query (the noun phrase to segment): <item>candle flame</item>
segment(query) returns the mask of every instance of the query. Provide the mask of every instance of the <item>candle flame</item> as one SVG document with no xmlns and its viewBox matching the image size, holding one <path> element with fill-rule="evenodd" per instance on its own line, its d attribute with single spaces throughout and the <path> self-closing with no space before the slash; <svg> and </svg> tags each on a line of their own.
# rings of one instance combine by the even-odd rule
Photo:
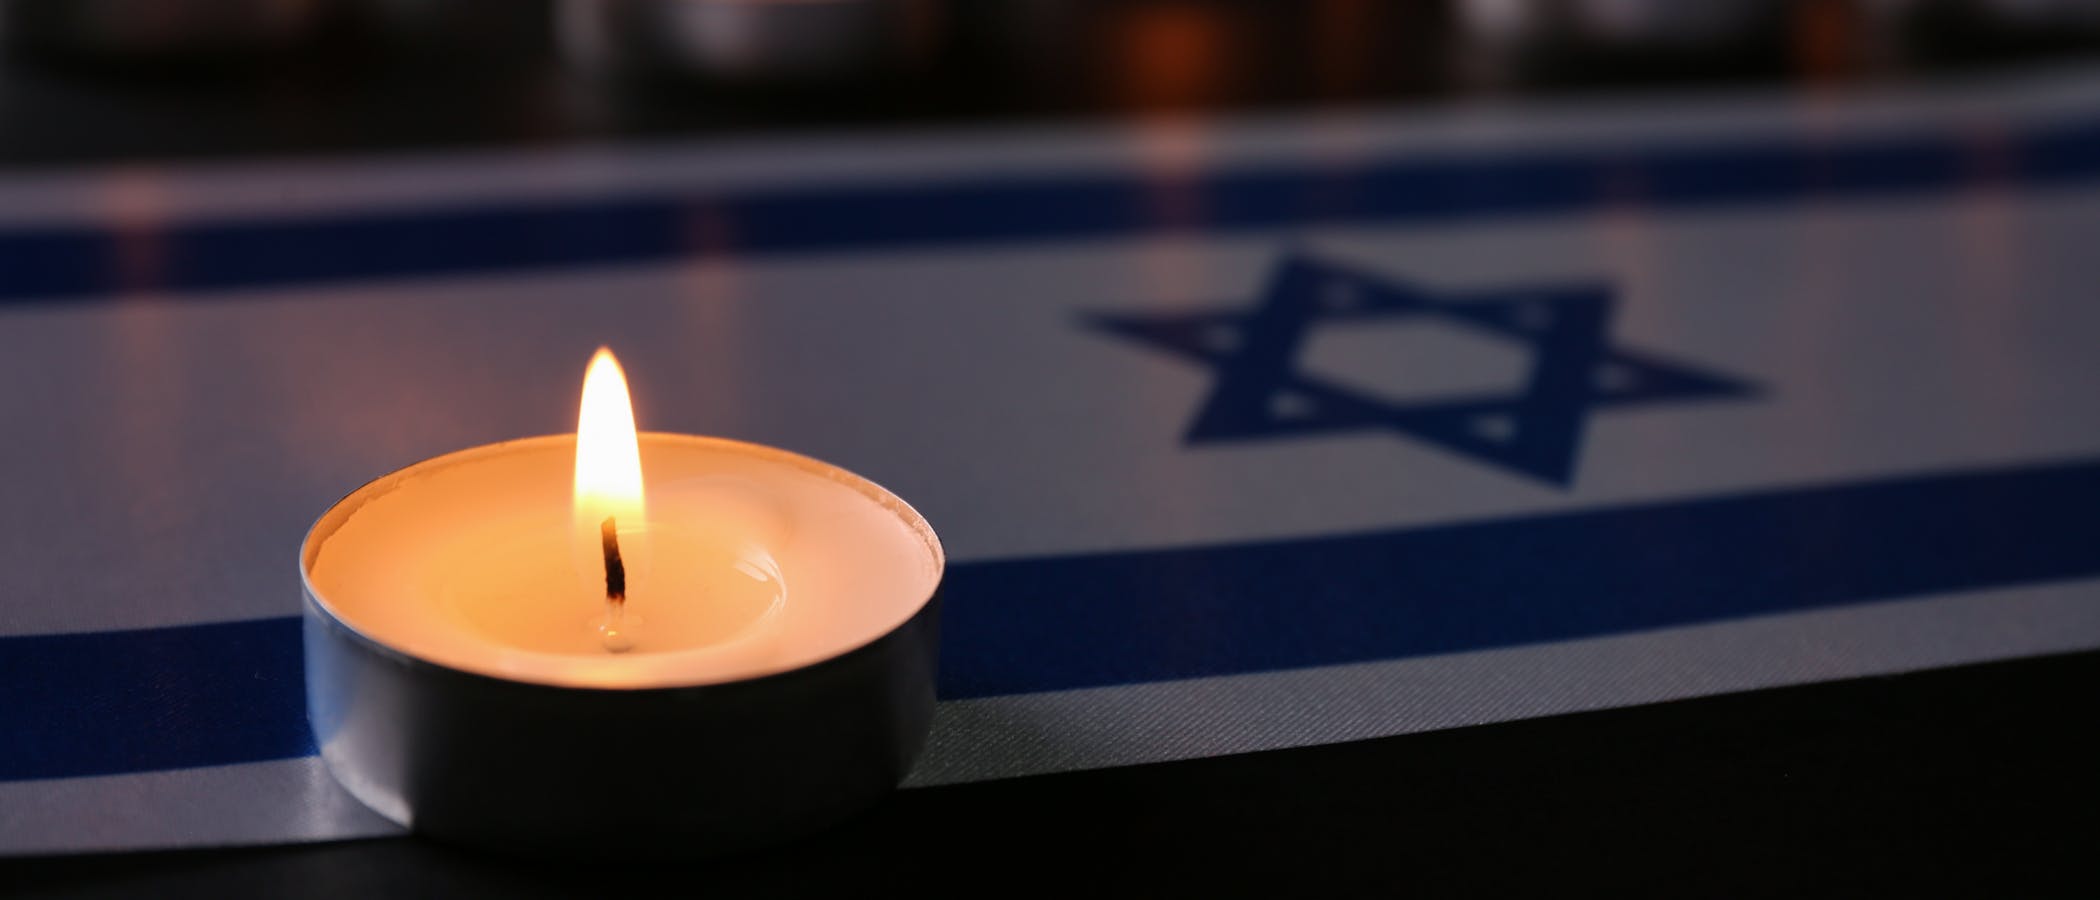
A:
<svg viewBox="0 0 2100 900">
<path fill-rule="evenodd" d="M 610 350 L 601 346 L 591 360 L 585 376 L 580 407 L 574 478 L 574 507 L 577 521 L 589 524 L 594 534 L 600 522 L 609 517 L 619 518 L 623 530 L 644 524 L 644 494 L 636 428 L 627 382 L 620 365 Z"/>
</svg>

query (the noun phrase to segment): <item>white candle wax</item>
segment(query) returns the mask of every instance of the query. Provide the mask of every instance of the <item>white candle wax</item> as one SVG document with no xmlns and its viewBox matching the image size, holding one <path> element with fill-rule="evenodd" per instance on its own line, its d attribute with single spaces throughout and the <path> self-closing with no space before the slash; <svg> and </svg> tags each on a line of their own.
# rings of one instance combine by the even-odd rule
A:
<svg viewBox="0 0 2100 900">
<path fill-rule="evenodd" d="M 303 558 L 312 595 L 342 622 L 378 644 L 451 668 L 513 680 L 568 687 L 635 688 L 714 684 L 788 671 L 845 653 L 892 631 L 924 607 L 938 582 L 944 559 L 926 521 L 895 496 L 845 470 L 783 451 L 734 441 L 647 432 L 639 439 L 648 521 L 638 530 L 647 542 L 629 576 L 627 614 L 633 649 L 610 653 L 596 628 L 607 612 L 598 571 L 576 553 L 572 519 L 575 436 L 542 437 L 474 448 L 420 463 L 366 485 L 327 513 L 308 537 Z"/>
</svg>

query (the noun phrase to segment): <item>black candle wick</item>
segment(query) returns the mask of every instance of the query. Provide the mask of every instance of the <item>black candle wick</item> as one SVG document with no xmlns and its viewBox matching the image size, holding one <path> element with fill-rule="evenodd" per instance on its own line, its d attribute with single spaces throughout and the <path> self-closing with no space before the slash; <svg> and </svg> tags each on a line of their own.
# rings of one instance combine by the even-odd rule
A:
<svg viewBox="0 0 2100 900">
<path fill-rule="evenodd" d="M 604 563 L 607 601 L 616 605 L 624 603 L 626 592 L 626 572 L 619 545 L 615 517 L 608 517 L 601 523 L 601 541 Z"/>
</svg>

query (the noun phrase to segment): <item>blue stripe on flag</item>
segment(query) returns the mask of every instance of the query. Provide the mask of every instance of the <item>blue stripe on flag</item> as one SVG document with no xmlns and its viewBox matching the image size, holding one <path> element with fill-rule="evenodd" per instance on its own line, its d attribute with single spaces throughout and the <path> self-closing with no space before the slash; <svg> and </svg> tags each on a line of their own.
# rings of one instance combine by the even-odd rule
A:
<svg viewBox="0 0 2100 900">
<path fill-rule="evenodd" d="M 293 617 L 155 629 L 0 638 L 0 777 L 0 781 L 181 768 L 303 756 L 314 751 L 306 725 L 300 622 Z"/>
<path fill-rule="evenodd" d="M 1678 208 L 1794 203 L 1809 199 L 1890 196 L 1982 184 L 2051 184 L 2100 176 L 2100 125 L 2078 121 L 1846 139 L 1797 138 L 1664 147 L 1464 154 L 1145 175 L 1136 173 L 987 178 L 902 185 L 666 193 L 186 224 L 0 230 L 0 302 L 429 276 L 640 262 L 715 252 L 741 258 L 775 254 L 1082 238 L 1141 231 L 1236 231 L 1328 223 L 1427 223 L 1633 207 Z"/>
<path fill-rule="evenodd" d="M 940 691 L 948 699 L 1173 679 L 1404 657 L 1561 640 L 2010 584 L 2100 575 L 2100 544 L 2091 540 L 2090 515 L 2100 504 L 2100 460 L 2076 464 L 1898 480 L 1478 524 L 1269 543 L 956 565 L 948 578 Z M 90 775 L 283 758 L 312 752 L 304 727 L 298 620 L 285 618 L 150 630 L 0 638 L 0 780 Z"/>
</svg>

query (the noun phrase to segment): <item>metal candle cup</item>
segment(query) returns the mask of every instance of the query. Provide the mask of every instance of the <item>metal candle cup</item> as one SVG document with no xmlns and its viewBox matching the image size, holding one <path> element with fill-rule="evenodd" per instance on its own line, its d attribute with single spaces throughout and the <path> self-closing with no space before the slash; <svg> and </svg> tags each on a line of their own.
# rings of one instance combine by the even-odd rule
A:
<svg viewBox="0 0 2100 900">
<path fill-rule="evenodd" d="M 573 603 L 573 562 L 564 547 L 574 436 L 534 438 L 475 448 L 415 464 L 358 489 L 319 518 L 302 547 L 308 716 L 326 764 L 348 791 L 385 816 L 434 837 L 510 850 L 602 856 L 694 856 L 754 847 L 820 829 L 878 801 L 903 778 L 923 744 L 933 710 L 941 547 L 925 520 L 893 494 L 847 471 L 772 447 L 648 432 L 638 439 L 657 539 L 649 571 L 635 578 L 633 612 L 644 620 L 633 652 L 609 653 L 592 644 L 588 604 Z"/>
</svg>

